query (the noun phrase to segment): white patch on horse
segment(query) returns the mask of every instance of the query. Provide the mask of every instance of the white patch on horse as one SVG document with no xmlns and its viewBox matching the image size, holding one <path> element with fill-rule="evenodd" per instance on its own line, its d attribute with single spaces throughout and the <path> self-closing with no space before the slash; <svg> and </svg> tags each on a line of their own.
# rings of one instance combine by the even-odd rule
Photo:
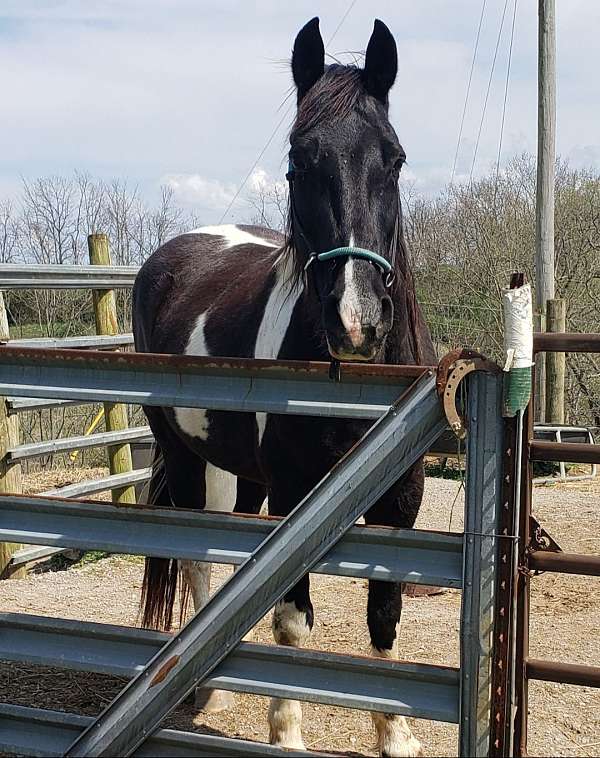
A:
<svg viewBox="0 0 600 758">
<path fill-rule="evenodd" d="M 276 643 L 278 644 L 298 647 L 306 644 L 310 636 L 310 629 L 306 619 L 306 613 L 297 609 L 295 602 L 291 602 L 279 601 L 275 606 L 273 611 L 272 626 L 273 635 Z"/>
<path fill-rule="evenodd" d="M 364 340 L 361 322 L 361 306 L 356 285 L 354 261 L 351 257 L 346 260 L 344 271 L 344 290 L 338 306 L 340 318 L 344 327 L 346 330 L 354 347 L 359 347 Z"/>
<path fill-rule="evenodd" d="M 181 429 L 187 434 L 192 437 L 196 437 L 204 441 L 208 440 L 209 432 L 209 422 L 206 410 L 194 408 L 175 408 L 174 412 L 176 420 Z M 205 326 L 207 315 L 207 310 L 198 316 L 195 326 L 191 333 L 186 347 L 184 353 L 187 355 L 204 356 L 208 356 L 209 354 L 205 336 Z"/>
<path fill-rule="evenodd" d="M 207 463 L 205 476 L 206 488 L 206 509 L 216 511 L 230 512 L 234 509 L 237 493 L 237 478 L 234 474 Z"/>
<path fill-rule="evenodd" d="M 211 564 L 199 561 L 185 560 L 180 560 L 179 565 L 183 578 L 190 589 L 194 607 L 196 612 L 208 602 L 210 590 L 211 568 Z"/>
<path fill-rule="evenodd" d="M 291 264 L 286 257 L 279 256 L 274 267 L 276 275 L 275 283 L 268 298 L 257 336 L 254 353 L 255 358 L 277 359 L 291 320 L 295 306 L 302 292 L 302 284 L 295 282 L 291 268 Z M 267 413 L 257 413 L 256 417 L 258 428 L 258 443 L 261 444 L 267 421 Z"/>
<path fill-rule="evenodd" d="M 397 715 L 378 712 L 371 712 L 372 721 L 377 735 L 377 747 L 379 755 L 394 758 L 417 756 L 422 756 L 422 749 L 421 745 L 411 732 L 405 717 Z M 392 649 L 379 649 L 371 646 L 371 655 L 378 658 L 393 659 L 397 658 L 399 624 L 396 629 L 396 635 Z"/>
<path fill-rule="evenodd" d="M 218 225 L 201 227 L 190 231 L 189 234 L 204 234 L 222 237 L 226 242 L 225 247 L 229 248 L 244 244 L 255 244 L 274 248 L 279 246 L 276 242 L 268 240 L 240 229 L 235 225 L 230 224 L 226 225 Z"/>
<path fill-rule="evenodd" d="M 270 743 L 276 745 L 290 749 L 305 750 L 301 734 L 302 714 L 301 704 L 296 701 L 277 698 L 273 698 L 270 703 L 269 718 Z M 272 628 L 274 639 L 277 644 L 299 647 L 307 643 L 310 636 L 310 629 L 306 619 L 306 613 L 297 609 L 295 602 L 288 602 L 280 601 L 275 606 L 272 619 Z"/>
</svg>

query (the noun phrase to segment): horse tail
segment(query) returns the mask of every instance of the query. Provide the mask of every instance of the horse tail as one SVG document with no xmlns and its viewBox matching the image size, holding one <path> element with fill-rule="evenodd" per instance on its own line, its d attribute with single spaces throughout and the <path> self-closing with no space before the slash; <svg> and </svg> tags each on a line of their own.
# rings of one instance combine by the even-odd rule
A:
<svg viewBox="0 0 600 758">
<path fill-rule="evenodd" d="M 173 609 L 177 592 L 178 578 L 178 561 L 174 559 L 151 557 L 146 557 L 140 604 L 140 609 L 143 627 L 167 631 L 172 627 Z M 164 507 L 173 507 L 167 484 L 166 470 L 163 456 L 160 448 L 156 444 L 154 455 L 148 498 L 148 504 Z"/>
</svg>

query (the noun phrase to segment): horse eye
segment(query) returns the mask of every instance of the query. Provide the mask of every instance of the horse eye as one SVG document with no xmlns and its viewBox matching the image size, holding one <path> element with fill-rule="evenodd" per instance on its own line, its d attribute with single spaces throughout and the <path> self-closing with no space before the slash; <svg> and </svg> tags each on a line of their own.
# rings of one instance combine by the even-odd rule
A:
<svg viewBox="0 0 600 758">
<path fill-rule="evenodd" d="M 308 168 L 308 163 L 306 159 L 301 154 L 295 153 L 290 153 L 289 158 L 290 164 L 293 169 L 297 171 L 306 171 Z"/>
</svg>

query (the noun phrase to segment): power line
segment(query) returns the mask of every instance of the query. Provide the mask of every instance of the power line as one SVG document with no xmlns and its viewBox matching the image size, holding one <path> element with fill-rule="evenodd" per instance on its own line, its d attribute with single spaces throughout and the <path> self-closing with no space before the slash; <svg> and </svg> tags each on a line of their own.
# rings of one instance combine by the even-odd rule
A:
<svg viewBox="0 0 600 758">
<path fill-rule="evenodd" d="M 462 114 L 459 131 L 456 148 L 450 180 L 451 185 L 454 179 L 459 151 L 463 130 L 467 107 L 470 91 L 474 69 L 479 43 L 483 19 L 487 0 L 483 0 L 476 36 L 473 55 L 466 91 Z"/>
<path fill-rule="evenodd" d="M 472 163 L 470 172 L 469 183 L 471 184 L 479 145 L 485 117 L 489 95 L 499 47 L 507 8 L 508 4 L 508 0 L 505 0 L 504 6 L 497 39 L 489 77 L 482 113 Z"/>
<path fill-rule="evenodd" d="M 512 20 L 511 32 L 506 75 L 503 105 L 498 150 L 495 181 L 494 197 L 496 194 L 499 176 L 499 170 L 505 120 L 511 65 L 515 26 L 517 6 L 518 0 L 514 0 Z"/>
<path fill-rule="evenodd" d="M 247 182 L 252 175 L 258 164 L 274 139 L 281 126 L 287 118 L 292 108 L 293 101 L 288 104 L 281 118 L 276 125 L 252 165 L 241 184 L 236 191 L 231 201 L 219 220 L 219 224 L 221 224 L 233 206 Z M 351 0 L 349 5 L 328 41 L 325 47 L 329 47 L 358 0 Z"/>
</svg>

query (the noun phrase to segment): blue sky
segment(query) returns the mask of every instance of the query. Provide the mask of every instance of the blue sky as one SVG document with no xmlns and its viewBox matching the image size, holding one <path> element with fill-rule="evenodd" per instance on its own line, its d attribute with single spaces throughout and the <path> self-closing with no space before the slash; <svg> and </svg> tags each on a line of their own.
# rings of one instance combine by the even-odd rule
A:
<svg viewBox="0 0 600 758">
<path fill-rule="evenodd" d="M 281 105 L 291 85 L 288 61 L 294 37 L 301 25 L 314 15 L 320 15 L 323 38 L 329 40 L 351 0 L 305 1 L 161 0 L 2 0 L 0 7 L 0 75 L 3 89 L 0 123 L 0 198 L 19 193 L 20 178 L 84 171 L 103 178 L 128 178 L 152 202 L 161 184 L 171 184 L 180 203 L 197 212 L 205 223 L 216 223 L 282 115 Z M 384 20 L 395 34 L 399 52 L 399 75 L 391 97 L 391 118 L 409 157 L 403 181 L 412 181 L 420 192 L 436 193 L 450 177 L 482 0 L 357 0 L 328 50 L 333 54 L 365 50 L 375 16 Z M 596 35 L 600 26 L 599 0 L 557 0 L 558 71 L 558 151 L 575 165 L 600 166 L 600 52 Z M 502 156 L 502 161 L 523 150 L 536 152 L 537 1 L 519 0 Z M 504 0 L 488 0 L 457 166 L 459 178 L 469 173 Z M 496 159 L 513 0 L 509 2 L 474 174 L 486 172 Z M 286 134 L 291 112 L 257 167 L 250 184 L 280 180 L 285 170 Z M 248 209 L 241 201 L 226 220 L 242 218 Z"/>
</svg>

